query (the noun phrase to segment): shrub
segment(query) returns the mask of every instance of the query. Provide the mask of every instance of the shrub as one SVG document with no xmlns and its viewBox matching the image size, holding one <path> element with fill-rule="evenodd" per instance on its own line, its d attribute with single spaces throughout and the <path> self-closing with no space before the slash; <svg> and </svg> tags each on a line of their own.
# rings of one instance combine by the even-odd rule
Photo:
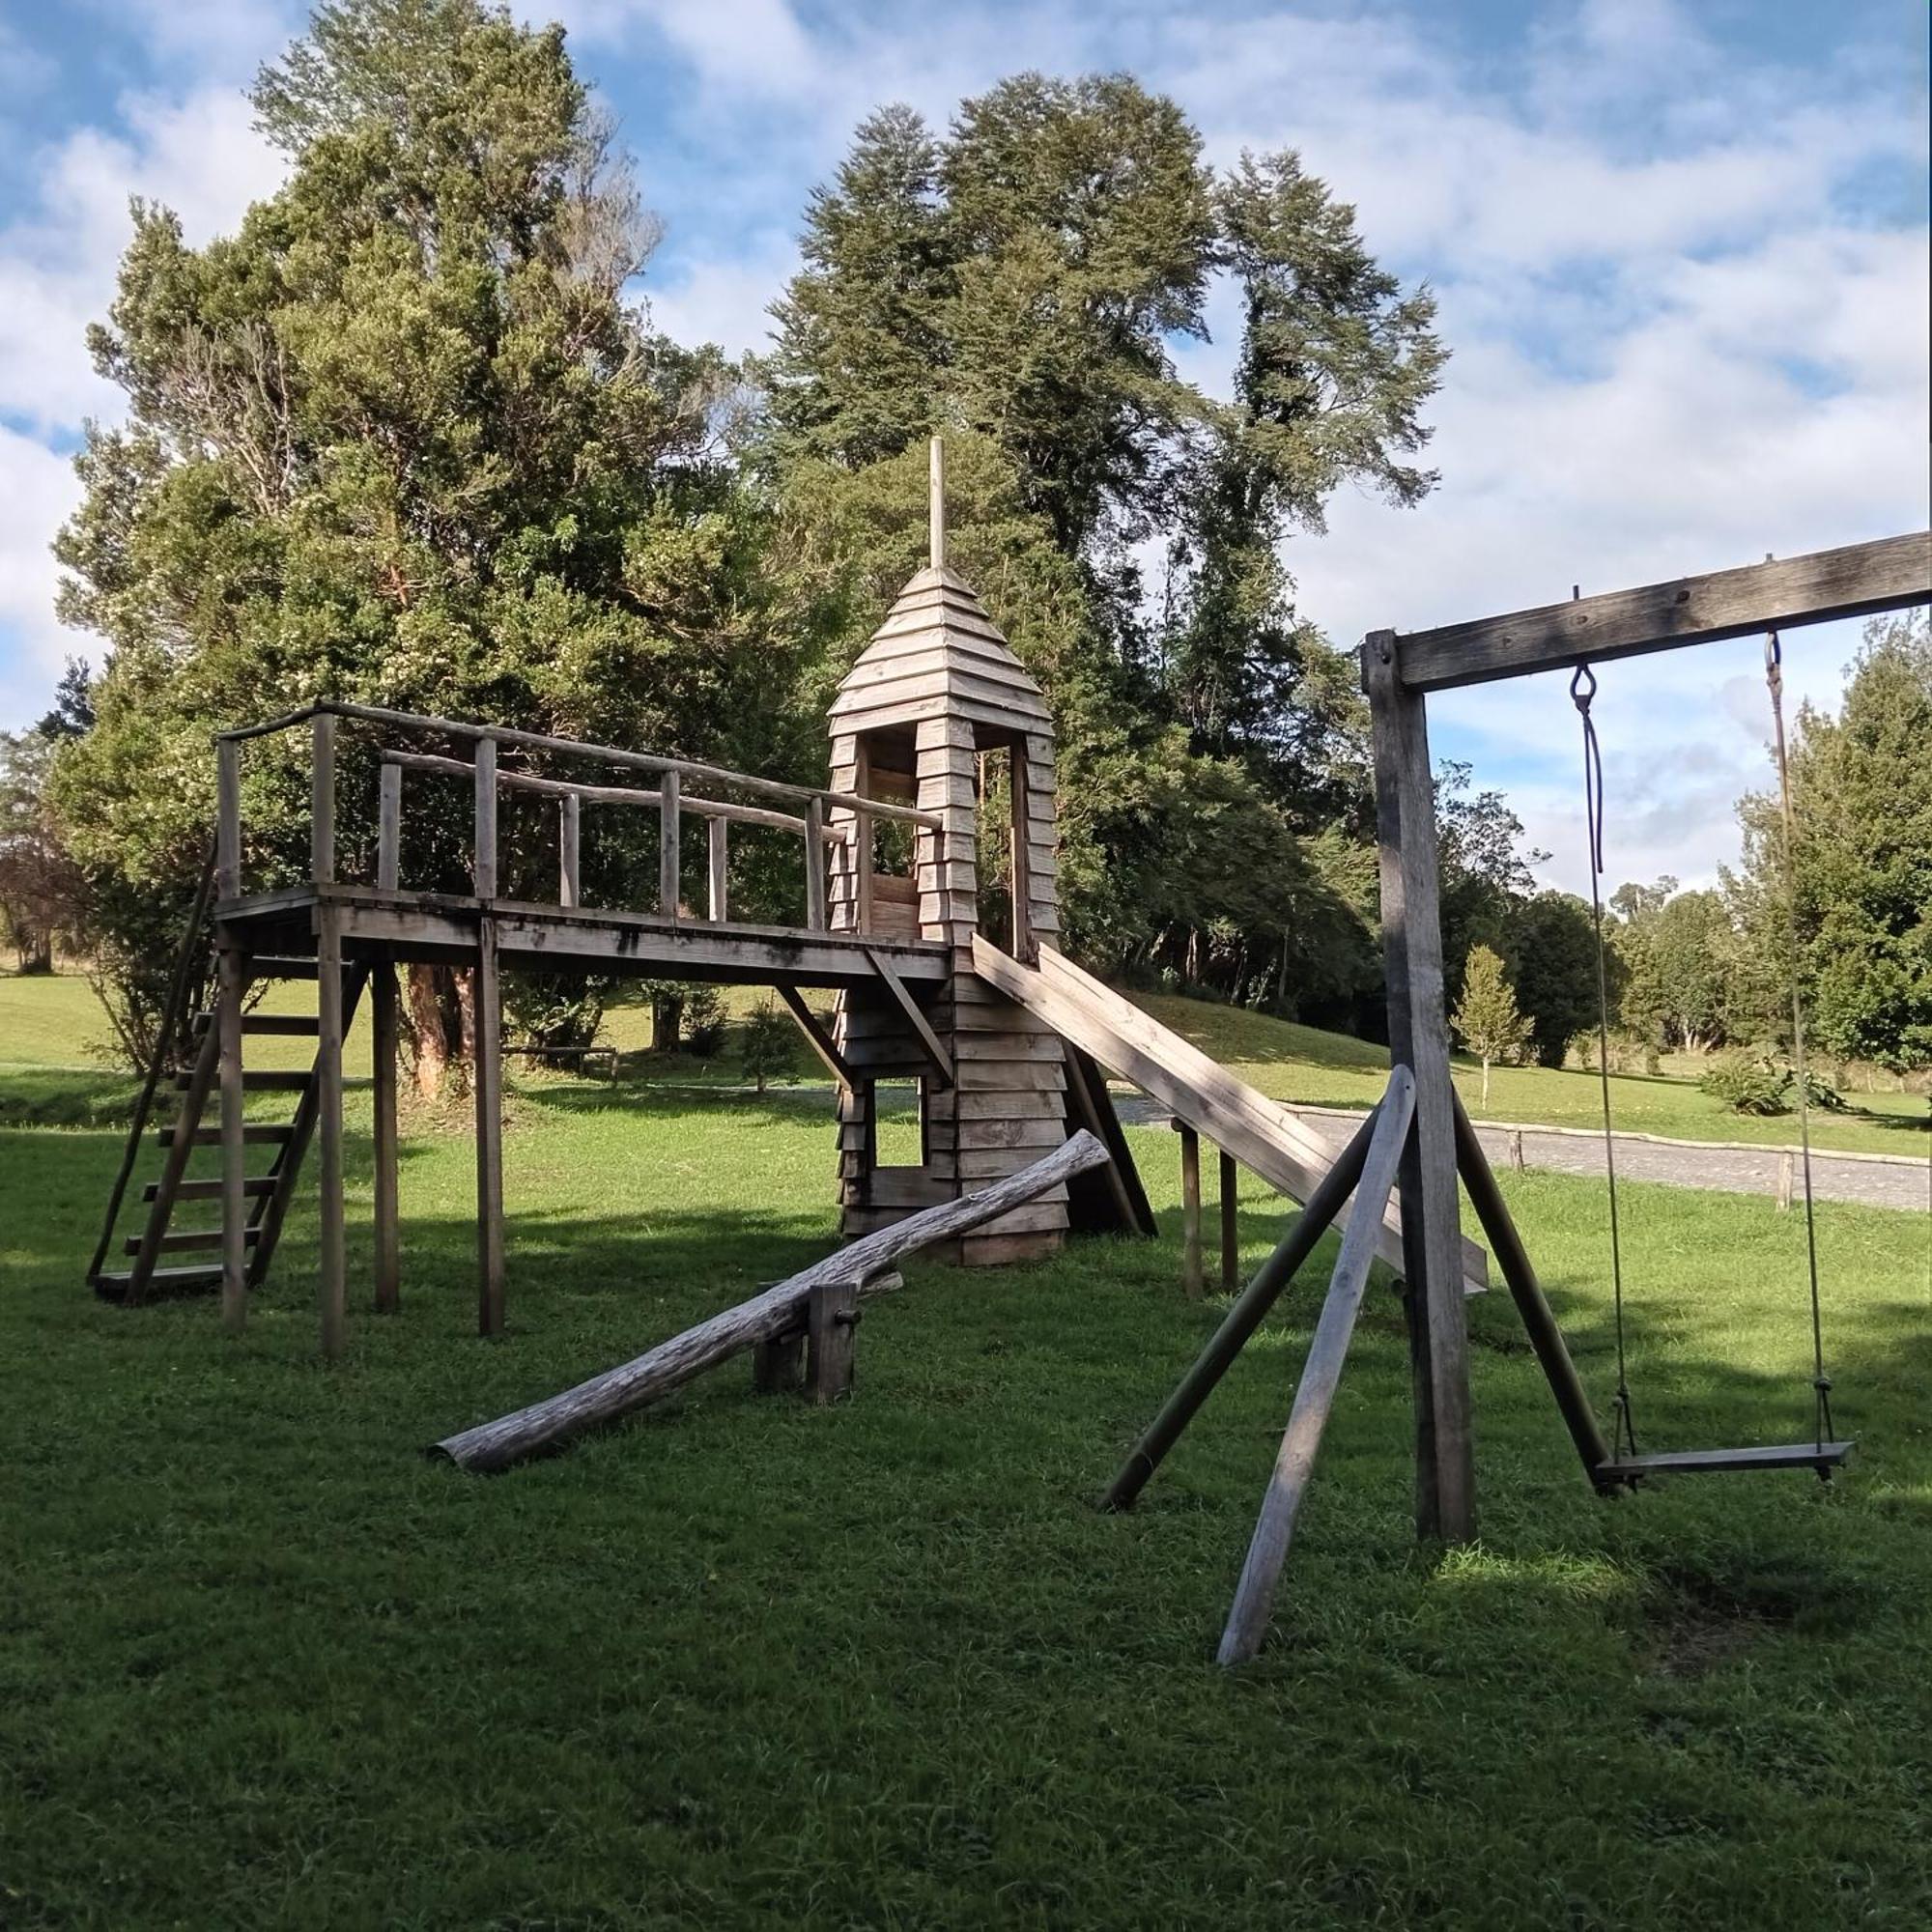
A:
<svg viewBox="0 0 1932 1932">
<path fill-rule="evenodd" d="M 1699 1082 L 1701 1090 L 1740 1114 L 1763 1117 L 1793 1112 L 1796 1106 L 1797 1077 L 1794 1067 L 1778 1057 L 1766 1051 L 1733 1051 L 1718 1057 Z M 1845 1105 L 1839 1094 L 1814 1071 L 1805 1078 L 1805 1097 L 1809 1108 L 1840 1111 Z"/>
<path fill-rule="evenodd" d="M 762 1095 L 771 1077 L 790 1073 L 792 1063 L 791 1021 L 768 997 L 751 1010 L 743 1023 L 739 1042 L 740 1062 L 744 1072 L 754 1084 L 756 1092 Z"/>
<path fill-rule="evenodd" d="M 714 986 L 697 984 L 690 987 L 685 998 L 682 1011 L 683 1042 L 688 1051 L 702 1060 L 717 1056 L 724 1043 L 725 1033 L 725 1009 L 723 997 Z"/>
</svg>

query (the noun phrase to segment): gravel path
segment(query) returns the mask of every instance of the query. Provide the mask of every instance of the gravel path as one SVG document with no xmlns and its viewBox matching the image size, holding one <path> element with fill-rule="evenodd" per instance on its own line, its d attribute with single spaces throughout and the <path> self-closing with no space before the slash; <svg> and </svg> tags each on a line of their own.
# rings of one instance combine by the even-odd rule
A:
<svg viewBox="0 0 1932 1932">
<path fill-rule="evenodd" d="M 1783 1154 L 1777 1147 L 1758 1150 L 1676 1144 L 1618 1133 L 1615 1137 L 1618 1178 L 1739 1193 L 1776 1195 Z M 1926 1210 L 1932 1203 L 1932 1178 L 1924 1161 L 1908 1163 L 1814 1149 L 1812 1155 L 1813 1191 L 1817 1198 L 1909 1210 Z M 1478 1123 L 1478 1134 L 1492 1164 L 1500 1171 L 1508 1164 L 1511 1132 L 1520 1132 L 1525 1166 L 1600 1179 L 1605 1170 L 1600 1138 L 1524 1126 L 1518 1129 Z M 1122 1121 L 1134 1124 L 1165 1124 L 1169 1112 L 1138 1094 L 1116 1090 L 1114 1096 Z M 1345 1135 L 1355 1116 L 1337 1109 L 1297 1109 L 1315 1126 Z M 1800 1183 L 1794 1179 L 1794 1198 L 1799 1198 Z"/>
</svg>

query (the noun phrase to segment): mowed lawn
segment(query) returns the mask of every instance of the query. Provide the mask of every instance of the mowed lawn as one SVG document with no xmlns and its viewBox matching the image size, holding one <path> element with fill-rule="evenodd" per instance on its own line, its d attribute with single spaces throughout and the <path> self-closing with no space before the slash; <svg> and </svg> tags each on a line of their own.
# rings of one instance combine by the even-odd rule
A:
<svg viewBox="0 0 1932 1932">
<path fill-rule="evenodd" d="M 417 1131 L 406 1145 L 404 1312 L 369 1315 L 367 1093 L 352 1090 L 351 1348 L 334 1370 L 315 1362 L 313 1218 L 305 1203 L 242 1341 L 225 1340 L 207 1301 L 118 1311 L 80 1281 L 119 1143 L 106 1127 L 0 1129 L 0 1923 L 8 1926 L 1919 1927 L 1931 1920 L 1932 1295 L 1924 1218 L 1827 1206 L 1818 1221 L 1840 1423 L 1862 1446 L 1847 1475 L 1682 1479 L 1614 1505 L 1591 1497 L 1504 1294 L 1471 1307 L 1483 1540 L 1437 1557 L 1410 1541 L 1406 1349 L 1390 1286 L 1373 1288 L 1264 1655 L 1233 1676 L 1210 1662 L 1319 1297 L 1318 1267 L 1282 1305 L 1130 1517 L 1101 1517 L 1091 1501 L 1217 1318 L 1179 1293 L 1173 1136 L 1132 1134 L 1168 1235 L 1159 1243 L 1091 1242 L 1043 1266 L 968 1274 L 914 1263 L 905 1292 L 867 1305 L 855 1400 L 831 1411 L 752 1394 L 742 1360 L 646 1415 L 540 1463 L 483 1481 L 423 1459 L 424 1443 L 615 1362 L 826 1251 L 832 1157 L 822 1094 L 718 1101 L 584 1082 L 523 1087 L 506 1136 L 510 1335 L 473 1337 L 472 1148 L 460 1133 Z M 1802 1219 L 1755 1200 L 1630 1187 L 1625 1208 L 1638 1426 L 1655 1446 L 1794 1438 L 1809 1428 Z M 1503 1180 L 1599 1396 L 1613 1378 L 1599 1190 L 1533 1174 Z M 1246 1264 L 1279 1237 L 1283 1206 L 1254 1187 L 1240 1203 Z"/>
</svg>

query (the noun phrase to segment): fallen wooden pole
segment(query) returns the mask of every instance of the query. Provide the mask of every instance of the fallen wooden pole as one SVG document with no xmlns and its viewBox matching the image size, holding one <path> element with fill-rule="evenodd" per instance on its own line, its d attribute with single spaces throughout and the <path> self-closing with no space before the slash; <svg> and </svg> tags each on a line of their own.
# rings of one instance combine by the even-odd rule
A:
<svg viewBox="0 0 1932 1932">
<path fill-rule="evenodd" d="M 1231 1308 L 1202 1352 L 1126 1459 L 1100 1501 L 1103 1510 L 1130 1509 L 1145 1485 L 1316 1246 L 1359 1181 L 1380 1103 L 1368 1115 L 1289 1227 L 1287 1233 Z"/>
<path fill-rule="evenodd" d="M 1083 1130 L 1033 1165 L 976 1192 L 922 1211 L 850 1244 L 811 1266 L 621 1365 L 525 1409 L 445 1437 L 429 1450 L 472 1472 L 496 1472 L 585 1430 L 640 1408 L 725 1359 L 798 1324 L 814 1288 L 830 1282 L 854 1283 L 863 1294 L 885 1285 L 898 1260 L 911 1252 L 968 1234 L 1109 1159 L 1102 1143 Z"/>
<path fill-rule="evenodd" d="M 1303 1367 L 1291 1413 L 1216 1656 L 1224 1667 L 1249 1661 L 1259 1652 L 1278 1581 L 1339 1381 L 1379 1236 L 1381 1219 L 1411 1127 L 1415 1101 L 1415 1076 L 1402 1064 L 1392 1070 L 1326 1297 Z"/>
</svg>

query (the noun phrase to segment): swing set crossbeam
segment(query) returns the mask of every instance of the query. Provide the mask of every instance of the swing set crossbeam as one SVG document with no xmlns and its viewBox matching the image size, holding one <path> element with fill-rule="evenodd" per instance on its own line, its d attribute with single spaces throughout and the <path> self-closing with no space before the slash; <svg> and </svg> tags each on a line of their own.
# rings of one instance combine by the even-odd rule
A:
<svg viewBox="0 0 1932 1932">
<path fill-rule="evenodd" d="M 1599 1463 L 1593 1473 L 1600 1486 L 1634 1482 L 1647 1476 L 1677 1474 L 1720 1473 L 1744 1470 L 1812 1468 L 1824 1479 L 1846 1462 L 1856 1446 L 1852 1439 L 1827 1442 L 1676 1451 L 1616 1457 Z"/>
</svg>

